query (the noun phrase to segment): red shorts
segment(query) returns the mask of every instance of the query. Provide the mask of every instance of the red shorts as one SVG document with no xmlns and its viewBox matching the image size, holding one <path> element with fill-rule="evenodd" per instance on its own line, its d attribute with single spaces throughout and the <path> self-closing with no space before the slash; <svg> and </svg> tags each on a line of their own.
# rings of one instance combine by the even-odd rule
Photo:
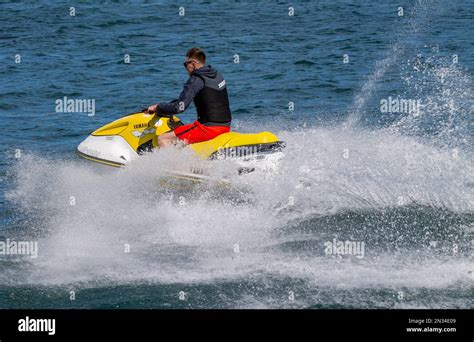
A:
<svg viewBox="0 0 474 342">
<path fill-rule="evenodd" d="M 196 143 L 213 139 L 221 134 L 226 133 L 230 131 L 230 126 L 206 126 L 202 124 L 197 121 L 193 122 L 195 123 L 180 126 L 174 129 L 175 135 L 181 140 L 189 144 Z"/>
</svg>

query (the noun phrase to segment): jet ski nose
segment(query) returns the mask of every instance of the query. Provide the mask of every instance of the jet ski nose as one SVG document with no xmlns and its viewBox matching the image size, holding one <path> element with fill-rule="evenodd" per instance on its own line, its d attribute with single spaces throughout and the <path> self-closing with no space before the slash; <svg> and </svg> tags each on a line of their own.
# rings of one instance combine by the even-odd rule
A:
<svg viewBox="0 0 474 342">
<path fill-rule="evenodd" d="M 125 140 L 120 136 L 95 136 L 91 135 L 77 146 L 77 154 L 87 159 L 113 166 L 123 166 L 138 157 L 138 155 Z"/>
</svg>

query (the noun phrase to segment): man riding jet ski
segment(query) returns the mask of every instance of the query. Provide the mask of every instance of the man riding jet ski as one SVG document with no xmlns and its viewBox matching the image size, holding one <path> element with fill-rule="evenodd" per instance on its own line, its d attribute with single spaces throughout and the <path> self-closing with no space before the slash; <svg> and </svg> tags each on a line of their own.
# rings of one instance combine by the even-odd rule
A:
<svg viewBox="0 0 474 342">
<path fill-rule="evenodd" d="M 195 152 L 201 159 L 237 159 L 242 162 L 259 160 L 268 155 L 282 150 L 284 144 L 272 132 L 262 132 L 254 134 L 244 134 L 230 131 L 231 119 L 226 83 L 222 75 L 209 65 L 205 65 L 206 57 L 203 51 L 198 48 L 192 48 L 187 53 L 184 65 L 190 77 L 185 84 L 183 90 L 177 99 L 167 103 L 160 103 L 118 119 L 96 130 L 78 146 L 77 151 L 79 156 L 93 161 L 112 166 L 123 166 L 129 163 L 145 152 L 150 151 L 155 148 L 168 146 L 180 141 Z M 197 121 L 191 124 L 184 125 L 175 115 L 184 112 L 193 99 L 197 112 Z"/>
<path fill-rule="evenodd" d="M 219 72 L 209 65 L 205 65 L 206 59 L 205 53 L 198 48 L 190 48 L 186 54 L 186 60 L 183 64 L 190 77 L 185 84 L 181 93 L 177 99 L 167 103 L 161 103 L 148 107 L 148 113 L 166 114 L 170 115 L 179 114 L 185 111 L 193 99 L 197 112 L 197 120 L 193 123 L 177 127 L 173 131 L 163 134 L 158 137 L 158 143 L 161 148 L 173 143 L 178 139 L 187 144 L 191 144 L 209 140 L 230 131 L 231 121 L 231 112 L 229 106 L 229 101 L 227 91 L 226 82 Z"/>
</svg>

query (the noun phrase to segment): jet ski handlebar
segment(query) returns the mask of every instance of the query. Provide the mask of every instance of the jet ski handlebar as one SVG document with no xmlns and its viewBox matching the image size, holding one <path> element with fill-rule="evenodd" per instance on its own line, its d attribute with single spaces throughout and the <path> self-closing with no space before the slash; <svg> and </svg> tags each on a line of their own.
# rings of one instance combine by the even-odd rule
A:
<svg viewBox="0 0 474 342">
<path fill-rule="evenodd" d="M 156 113 L 151 113 L 148 111 L 148 107 L 140 110 L 139 112 L 147 113 L 148 114 L 152 114 L 157 115 L 155 116 L 162 118 L 160 117 L 172 119 L 174 118 L 174 115 L 170 114 L 163 114 L 155 112 Z"/>
</svg>

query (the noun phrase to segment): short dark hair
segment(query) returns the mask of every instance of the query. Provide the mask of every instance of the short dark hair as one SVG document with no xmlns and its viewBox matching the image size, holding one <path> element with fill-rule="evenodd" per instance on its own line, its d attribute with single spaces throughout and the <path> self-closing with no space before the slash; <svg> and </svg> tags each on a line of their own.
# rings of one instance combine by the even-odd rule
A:
<svg viewBox="0 0 474 342">
<path fill-rule="evenodd" d="M 205 64 L 206 60 L 206 56 L 204 52 L 199 48 L 197 47 L 193 47 L 187 51 L 186 56 L 189 59 L 195 59 L 200 62 L 200 63 Z"/>
</svg>

